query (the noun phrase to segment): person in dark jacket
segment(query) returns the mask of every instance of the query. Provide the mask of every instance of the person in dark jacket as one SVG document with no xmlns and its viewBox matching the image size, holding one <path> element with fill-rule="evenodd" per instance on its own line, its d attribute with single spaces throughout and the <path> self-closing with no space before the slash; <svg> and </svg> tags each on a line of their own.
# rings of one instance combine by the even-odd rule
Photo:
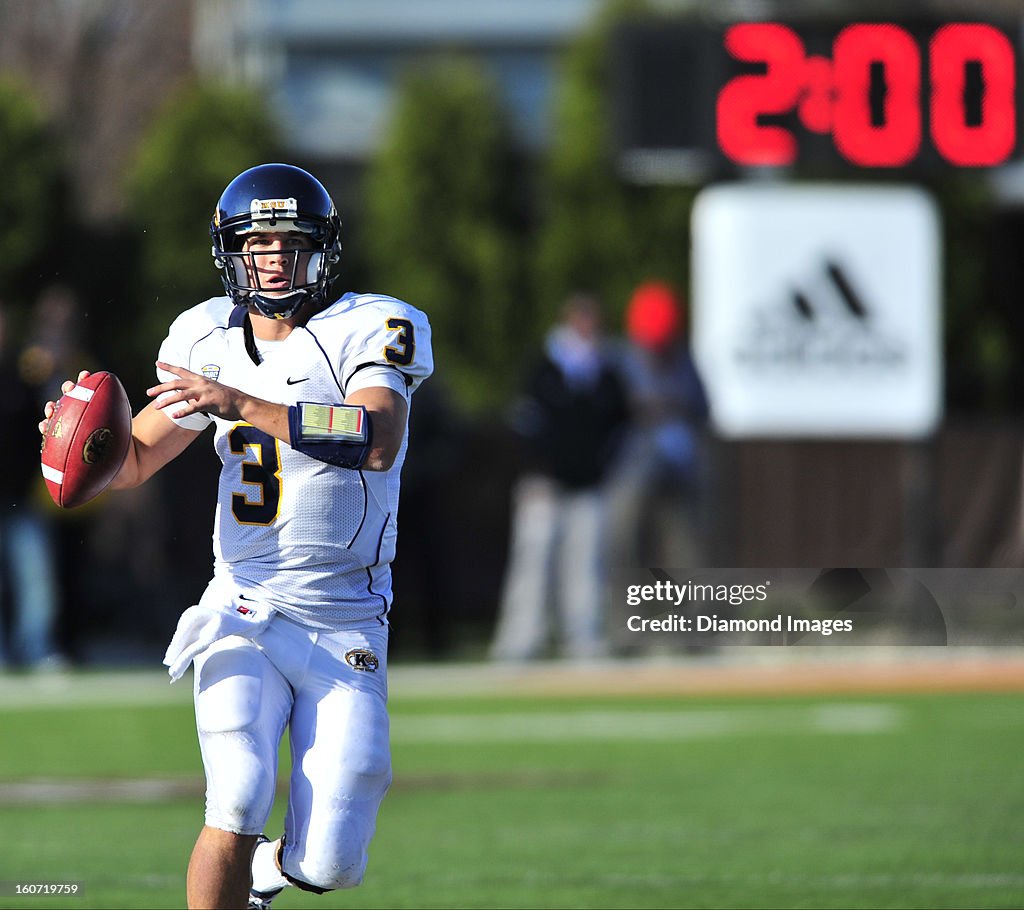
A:
<svg viewBox="0 0 1024 910">
<path fill-rule="evenodd" d="M 38 447 L 21 444 L 26 439 L 32 439 L 37 423 L 37 389 L 26 380 L 14 354 L 5 350 L 5 314 L 0 303 L 0 386 L 5 391 L 0 397 L 0 421 L 4 428 L 5 445 L 0 446 L 0 601 L 9 604 L 11 614 L 6 624 L 0 616 L 0 667 L 8 664 L 33 669 L 61 669 L 65 663 L 55 642 L 59 603 L 52 528 L 36 495 L 42 483 Z M 5 633 L 8 628 L 11 632 L 9 641 Z"/>
<path fill-rule="evenodd" d="M 599 305 L 592 295 L 577 292 L 568 299 L 562 320 L 548 333 L 541 353 L 515 409 L 513 424 L 523 448 L 525 466 L 514 492 L 510 550 L 491 655 L 495 660 L 524 661 L 546 656 L 552 643 L 553 615 L 560 621 L 559 652 L 574 659 L 596 658 L 607 654 L 605 563 L 605 486 L 626 431 L 629 412 L 627 392 L 614 355 L 603 337 Z"/>
</svg>

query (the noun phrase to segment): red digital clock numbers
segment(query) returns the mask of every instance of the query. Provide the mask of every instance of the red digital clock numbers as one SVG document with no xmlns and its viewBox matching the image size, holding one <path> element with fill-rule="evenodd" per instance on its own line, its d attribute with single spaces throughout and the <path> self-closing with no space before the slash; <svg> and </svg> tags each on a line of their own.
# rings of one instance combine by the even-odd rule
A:
<svg viewBox="0 0 1024 910">
<path fill-rule="evenodd" d="M 922 52 L 913 36 L 897 24 L 854 24 L 840 30 L 833 43 L 831 59 L 806 54 L 802 38 L 790 27 L 773 23 L 744 23 L 731 26 L 725 33 L 725 50 L 738 61 L 765 66 L 765 72 L 736 76 L 719 91 L 716 109 L 717 140 L 722 153 L 738 164 L 753 166 L 786 166 L 798 160 L 798 141 L 790 127 L 762 122 L 762 116 L 795 114 L 801 126 L 811 133 L 830 134 L 836 149 L 849 163 L 864 167 L 902 167 L 912 162 L 921 150 L 925 116 L 934 148 L 950 165 L 972 167 L 1002 164 L 1013 152 L 1016 142 L 1016 62 L 1013 46 L 1000 29 L 981 23 L 956 23 L 943 26 L 934 33 L 926 50 L 928 97 L 922 98 Z"/>
</svg>

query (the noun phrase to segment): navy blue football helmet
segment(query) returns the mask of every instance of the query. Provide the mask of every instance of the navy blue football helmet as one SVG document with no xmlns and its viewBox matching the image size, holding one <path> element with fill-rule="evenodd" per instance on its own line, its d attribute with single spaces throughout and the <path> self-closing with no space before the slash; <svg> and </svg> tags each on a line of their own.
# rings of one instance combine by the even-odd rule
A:
<svg viewBox="0 0 1024 910">
<path fill-rule="evenodd" d="M 236 304 L 253 304 L 262 315 L 272 318 L 289 318 L 310 300 L 319 305 L 326 303 L 340 253 L 340 220 L 330 196 L 322 184 L 308 172 L 291 165 L 271 162 L 245 170 L 230 182 L 220 197 L 210 226 L 215 264 L 220 269 L 225 291 Z M 272 285 L 262 286 L 257 257 L 271 255 L 244 249 L 247 235 L 273 232 L 296 232 L 308 235 L 312 252 L 287 253 L 286 261 L 290 263 L 290 281 L 277 276 Z"/>
</svg>

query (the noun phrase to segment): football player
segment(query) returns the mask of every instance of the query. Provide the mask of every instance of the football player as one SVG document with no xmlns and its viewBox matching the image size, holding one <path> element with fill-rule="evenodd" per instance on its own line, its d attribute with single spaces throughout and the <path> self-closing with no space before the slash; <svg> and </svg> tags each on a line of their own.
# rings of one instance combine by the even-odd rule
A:
<svg viewBox="0 0 1024 910">
<path fill-rule="evenodd" d="M 207 784 L 205 821 L 190 859 L 187 877 L 188 907 L 265 907 L 287 885 L 319 893 L 360 884 L 378 809 L 391 781 L 386 678 L 388 623 L 399 489 L 411 395 L 432 370 L 429 324 L 421 311 L 384 295 L 347 293 L 332 302 L 330 288 L 340 251 L 340 221 L 328 192 L 314 176 L 288 164 L 267 164 L 248 169 L 230 182 L 219 199 L 211 227 L 214 260 L 227 292 L 179 315 L 160 349 L 151 403 L 134 418 L 130 452 L 112 488 L 141 485 L 213 424 L 214 445 L 222 463 L 215 520 L 213 578 L 200 601 L 182 615 L 165 659 L 175 679 L 194 661 L 195 714 Z M 289 729 L 292 767 L 284 835 L 273 842 L 262 836 L 274 797 L 279 743 Z"/>
</svg>

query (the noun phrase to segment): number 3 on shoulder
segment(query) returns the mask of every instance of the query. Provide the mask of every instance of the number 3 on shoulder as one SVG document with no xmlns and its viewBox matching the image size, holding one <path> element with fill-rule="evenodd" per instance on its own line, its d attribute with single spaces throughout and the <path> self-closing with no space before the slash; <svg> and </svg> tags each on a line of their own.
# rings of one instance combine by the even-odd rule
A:
<svg viewBox="0 0 1024 910">
<path fill-rule="evenodd" d="M 387 329 L 393 331 L 397 330 L 398 334 L 395 336 L 393 344 L 384 347 L 384 357 L 390 363 L 400 366 L 407 366 L 412 363 L 415 352 L 415 346 L 414 327 L 411 321 L 403 318 L 389 317 L 385 323 Z"/>
</svg>

